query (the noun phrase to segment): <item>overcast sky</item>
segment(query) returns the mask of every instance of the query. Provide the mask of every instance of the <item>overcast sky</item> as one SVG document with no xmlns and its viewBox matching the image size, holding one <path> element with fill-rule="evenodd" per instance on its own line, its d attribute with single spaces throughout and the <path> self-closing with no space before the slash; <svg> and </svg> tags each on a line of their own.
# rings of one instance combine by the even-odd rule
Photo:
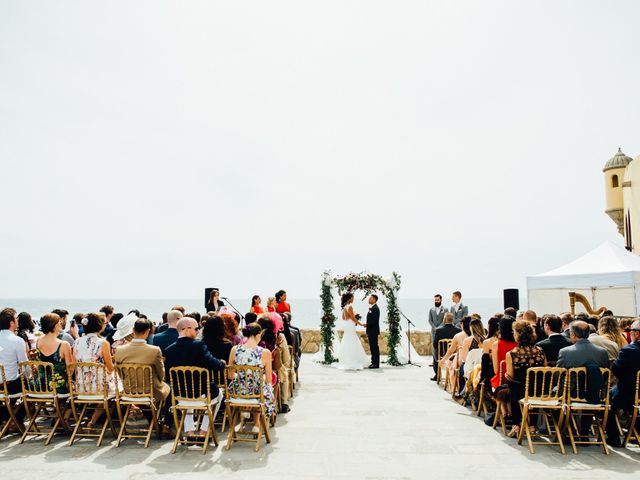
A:
<svg viewBox="0 0 640 480">
<path fill-rule="evenodd" d="M 339 273 L 367 270 L 385 275 L 394 270 L 403 275 L 402 297 L 423 297 L 460 288 L 467 297 L 499 297 L 503 288 L 525 286 L 525 276 L 554 268 L 608 240 L 623 243 L 613 222 L 604 214 L 603 165 L 619 148 L 632 157 L 640 155 L 640 38 L 637 33 L 640 1 L 402 1 L 178 2 L 1 1 L 0 11 L 0 297 L 199 298 L 204 286 L 219 286 L 229 296 L 267 295 L 282 287 L 298 298 L 318 296 L 323 269 Z"/>
</svg>

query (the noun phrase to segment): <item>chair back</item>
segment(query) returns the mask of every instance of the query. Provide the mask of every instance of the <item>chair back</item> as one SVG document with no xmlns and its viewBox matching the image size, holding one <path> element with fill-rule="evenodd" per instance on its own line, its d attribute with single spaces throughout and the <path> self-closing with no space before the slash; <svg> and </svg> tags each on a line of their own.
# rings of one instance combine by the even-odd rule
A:
<svg viewBox="0 0 640 480">
<path fill-rule="evenodd" d="M 637 373 L 636 377 L 635 396 L 635 401 L 634 406 L 635 404 L 636 408 L 640 408 L 640 369 Z"/>
<path fill-rule="evenodd" d="M 118 397 L 139 398 L 150 397 L 153 401 L 154 389 L 153 391 L 152 370 L 151 365 L 135 364 L 120 364 L 115 366 L 116 394 Z"/>
<path fill-rule="evenodd" d="M 184 402 L 203 401 L 205 397 L 207 405 L 211 403 L 210 376 L 208 370 L 204 368 L 183 366 L 171 368 L 169 373 L 172 396 L 172 402 Z"/>
<path fill-rule="evenodd" d="M 227 367 L 224 368 L 220 370 L 213 370 L 212 372 L 213 376 L 213 380 L 218 387 L 222 390 L 222 389 L 226 389 L 227 385 Z"/>
<path fill-rule="evenodd" d="M 8 398 L 9 394 L 6 379 L 5 373 L 4 366 L 0 364 L 0 395 L 3 395 L 3 398 Z"/>
<path fill-rule="evenodd" d="M 499 364 L 499 369 L 498 373 L 499 385 L 503 385 L 505 382 L 506 364 L 506 360 L 501 360 Z"/>
<path fill-rule="evenodd" d="M 234 366 L 227 366 L 228 370 L 227 374 L 230 379 L 227 392 L 227 398 L 231 399 L 250 400 L 259 400 L 260 404 L 264 402 L 264 369 L 259 366 L 232 365 Z"/>
<path fill-rule="evenodd" d="M 591 392 L 594 398 L 588 398 L 590 388 L 588 371 L 587 367 L 580 367 L 578 368 L 571 368 L 567 370 L 567 386 L 566 390 L 567 400 L 570 403 L 576 402 L 579 403 L 592 403 L 597 396 L 598 403 L 605 405 L 609 405 L 609 390 L 611 379 L 611 371 L 607 368 L 600 368 L 603 380 L 602 384 L 595 387 L 597 391 Z"/>
<path fill-rule="evenodd" d="M 107 398 L 109 391 L 108 381 L 106 368 L 103 364 L 91 362 L 76 362 L 71 364 L 68 370 L 69 382 L 69 392 L 72 398 L 76 398 L 81 395 Z"/>
<path fill-rule="evenodd" d="M 448 350 L 451 344 L 452 340 L 450 339 L 442 339 L 438 341 L 437 350 L 437 358 L 438 360 L 444 356 Z"/>
<path fill-rule="evenodd" d="M 555 401 L 560 402 L 565 399 L 564 382 L 566 375 L 566 370 L 563 368 L 547 367 L 532 367 L 527 370 L 525 389 L 525 401 L 533 400 L 542 401 Z"/>
<path fill-rule="evenodd" d="M 26 397 L 33 396 L 37 397 L 50 396 L 57 396 L 57 383 L 59 380 L 54 372 L 54 364 L 47 362 L 33 361 L 19 362 L 19 369 L 23 393 Z"/>
</svg>

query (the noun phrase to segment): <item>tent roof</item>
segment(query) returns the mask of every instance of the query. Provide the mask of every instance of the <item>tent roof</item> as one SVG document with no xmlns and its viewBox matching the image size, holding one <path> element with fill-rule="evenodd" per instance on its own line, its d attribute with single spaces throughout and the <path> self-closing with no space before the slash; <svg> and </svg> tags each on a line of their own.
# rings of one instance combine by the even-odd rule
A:
<svg viewBox="0 0 640 480">
<path fill-rule="evenodd" d="M 565 265 L 547 272 L 527 277 L 528 289 L 543 288 L 591 288 L 601 286 L 613 287 L 634 285 L 636 276 L 640 278 L 640 256 L 634 254 L 627 251 L 622 247 L 610 242 L 606 242 L 593 250 Z M 634 275 L 634 272 L 639 272 L 639 275 Z"/>
</svg>

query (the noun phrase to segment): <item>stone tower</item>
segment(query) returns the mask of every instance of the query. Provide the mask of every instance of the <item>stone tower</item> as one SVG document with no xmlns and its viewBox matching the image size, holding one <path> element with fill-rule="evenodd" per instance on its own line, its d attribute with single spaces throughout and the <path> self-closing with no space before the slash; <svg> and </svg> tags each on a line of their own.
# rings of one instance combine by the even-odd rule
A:
<svg viewBox="0 0 640 480">
<path fill-rule="evenodd" d="M 605 212 L 617 225 L 619 233 L 624 236 L 624 211 L 623 188 L 623 181 L 627 165 L 633 160 L 624 154 L 619 148 L 617 153 L 610 159 L 606 163 L 603 169 L 605 181 L 606 208 Z"/>
</svg>

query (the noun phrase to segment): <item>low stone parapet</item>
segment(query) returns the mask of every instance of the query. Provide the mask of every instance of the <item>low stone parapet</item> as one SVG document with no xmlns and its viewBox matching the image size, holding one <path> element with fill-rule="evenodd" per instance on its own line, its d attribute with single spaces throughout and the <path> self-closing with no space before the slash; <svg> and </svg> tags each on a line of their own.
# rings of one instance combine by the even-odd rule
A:
<svg viewBox="0 0 640 480">
<path fill-rule="evenodd" d="M 411 342 L 417 352 L 421 355 L 432 355 L 432 345 L 431 332 L 419 331 L 411 331 Z M 316 353 L 319 349 L 322 342 L 320 330 L 306 329 L 301 329 L 302 339 L 302 349 L 303 353 Z M 388 332 L 384 331 L 379 335 L 379 346 L 382 355 L 387 354 L 387 338 Z M 368 354 L 370 353 L 368 341 L 365 331 L 359 331 L 358 333 L 363 346 Z M 338 331 L 339 338 L 342 338 L 343 331 Z"/>
</svg>

